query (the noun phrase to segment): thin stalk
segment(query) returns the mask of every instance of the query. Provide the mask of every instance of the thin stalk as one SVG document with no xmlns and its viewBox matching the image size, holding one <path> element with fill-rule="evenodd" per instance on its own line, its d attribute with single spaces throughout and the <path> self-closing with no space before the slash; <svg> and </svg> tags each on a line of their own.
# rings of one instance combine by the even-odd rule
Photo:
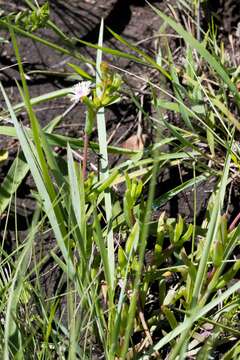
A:
<svg viewBox="0 0 240 360">
<path fill-rule="evenodd" d="M 87 171 L 87 160 L 88 152 L 89 138 L 88 134 L 85 132 L 84 137 L 84 141 L 83 156 L 83 160 L 82 171 L 84 181 L 86 179 Z"/>
</svg>

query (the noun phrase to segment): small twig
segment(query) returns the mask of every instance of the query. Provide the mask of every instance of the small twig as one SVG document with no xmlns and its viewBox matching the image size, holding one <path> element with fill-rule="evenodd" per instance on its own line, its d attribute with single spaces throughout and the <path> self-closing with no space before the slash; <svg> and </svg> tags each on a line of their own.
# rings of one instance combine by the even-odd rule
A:
<svg viewBox="0 0 240 360">
<path fill-rule="evenodd" d="M 118 129 L 121 125 L 121 122 L 119 121 L 115 128 L 112 132 L 107 141 L 108 146 L 109 145 L 114 137 Z"/>
<path fill-rule="evenodd" d="M 138 305 L 139 310 L 138 315 L 140 320 L 145 334 L 148 342 L 151 345 L 153 345 L 153 341 L 151 335 L 146 321 L 145 318 L 143 311 L 141 307 L 140 301 L 139 300 Z M 143 350 L 143 348 L 140 349 Z"/>
<path fill-rule="evenodd" d="M 83 161 L 84 157 L 82 155 L 75 151 L 73 151 L 73 153 L 76 157 L 80 159 L 80 161 Z M 98 170 L 98 168 L 91 162 L 90 161 L 90 166 L 93 171 L 97 172 Z"/>
<path fill-rule="evenodd" d="M 117 145 L 122 142 L 122 140 L 128 136 L 132 131 L 136 124 L 135 120 L 132 125 L 128 128 L 127 129 L 117 140 L 114 144 L 115 145 Z"/>
<path fill-rule="evenodd" d="M 148 325 L 145 319 L 144 313 L 141 305 L 141 301 L 139 295 L 138 296 L 138 309 L 139 313 L 138 313 L 143 329 L 146 336 L 146 337 L 139 350 L 140 353 L 148 343 L 148 345 L 153 345 L 153 340 L 151 334 L 149 330 Z M 153 355 L 157 356 L 159 357 L 160 355 L 158 351 L 155 351 Z"/>
<path fill-rule="evenodd" d="M 240 219 L 240 212 L 239 212 L 230 225 L 228 229 L 229 232 L 231 232 L 236 226 Z"/>
</svg>

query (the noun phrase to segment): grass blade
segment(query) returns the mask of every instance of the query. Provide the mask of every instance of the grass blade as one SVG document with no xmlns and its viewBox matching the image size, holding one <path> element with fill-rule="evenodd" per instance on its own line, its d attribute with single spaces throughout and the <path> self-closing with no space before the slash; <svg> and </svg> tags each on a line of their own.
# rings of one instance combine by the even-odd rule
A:
<svg viewBox="0 0 240 360">
<path fill-rule="evenodd" d="M 98 142 L 99 140 L 99 150 L 101 158 L 100 178 L 105 181 L 109 176 L 108 151 L 107 141 L 106 124 L 104 109 L 104 107 L 98 111 L 97 116 Z M 115 274 L 114 247 L 113 232 L 110 225 L 107 239 L 108 247 L 108 258 L 111 283 L 110 285 L 113 290 L 113 286 L 114 288 Z M 99 40 L 98 42 L 99 48 L 97 52 L 96 67 L 96 85 L 98 93 L 97 95 L 102 95 L 99 92 L 98 85 L 101 81 L 101 73 L 102 51 L 100 48 L 103 43 L 103 21 L 102 19 L 99 35 Z M 111 223 L 112 212 L 112 208 L 111 195 L 108 189 L 104 193 L 106 213 L 106 219 L 109 224 Z"/>
</svg>

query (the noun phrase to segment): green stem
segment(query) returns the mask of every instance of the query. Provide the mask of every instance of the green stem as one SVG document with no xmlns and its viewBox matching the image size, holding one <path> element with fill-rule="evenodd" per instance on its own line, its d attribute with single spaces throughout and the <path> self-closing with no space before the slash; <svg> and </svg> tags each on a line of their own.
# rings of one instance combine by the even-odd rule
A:
<svg viewBox="0 0 240 360">
<path fill-rule="evenodd" d="M 83 166 L 82 171 L 84 181 L 86 179 L 87 171 L 87 161 L 88 151 L 89 137 L 87 133 L 85 131 L 84 137 L 84 141 L 83 158 Z"/>
</svg>

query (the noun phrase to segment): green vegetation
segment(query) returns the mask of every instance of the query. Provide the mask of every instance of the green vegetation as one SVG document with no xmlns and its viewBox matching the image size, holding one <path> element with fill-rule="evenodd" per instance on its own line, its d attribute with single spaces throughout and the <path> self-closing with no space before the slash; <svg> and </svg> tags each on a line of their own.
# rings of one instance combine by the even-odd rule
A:
<svg viewBox="0 0 240 360">
<path fill-rule="evenodd" d="M 236 251 L 239 247 L 240 227 L 236 221 L 228 222 L 228 201 L 233 183 L 239 180 L 240 150 L 238 139 L 240 99 L 238 87 L 239 69 L 227 61 L 223 44 L 219 42 L 214 25 L 204 34 L 197 19 L 200 1 L 180 1 L 180 5 L 192 27 L 191 31 L 174 18 L 168 16 L 149 4 L 162 21 L 156 56 L 150 56 L 138 46 L 129 43 L 110 29 L 113 37 L 126 47 L 126 52 L 105 47 L 103 43 L 103 21 L 100 28 L 98 45 L 84 43 L 96 51 L 96 62 L 83 57 L 76 45 L 79 40 L 67 37 L 49 18 L 48 5 L 38 8 L 28 0 L 29 10 L 0 18 L 0 27 L 9 32 L 17 61 L 21 82 L 16 83 L 23 102 L 12 104 L 1 82 L 0 87 L 6 108 L 1 111 L 0 135 L 19 140 L 20 149 L 0 187 L 0 214 L 5 221 L 0 254 L 0 351 L 2 359 L 92 359 L 96 356 L 107 359 L 215 359 L 238 359 L 240 355 L 239 300 L 240 281 L 236 281 L 240 266 Z M 70 87 L 32 98 L 17 40 L 22 36 L 40 42 L 58 52 L 72 56 L 68 76 L 80 83 L 78 88 Z M 127 96 L 155 135 L 150 145 L 136 149 L 108 145 L 105 114 L 105 109 L 114 103 L 121 104 L 122 98 Z M 36 186 L 34 194 L 35 210 L 24 241 L 19 242 L 17 234 L 12 252 L 5 251 L 6 233 L 10 213 L 14 212 L 15 195 L 19 186 L 30 172 Z M 59 134 L 56 127 L 75 106 L 82 102 L 86 118 L 83 140 Z M 65 112 L 56 117 L 45 127 L 41 127 L 34 106 L 72 94 L 73 102 Z M 179 214 L 174 218 L 168 216 L 162 207 L 181 194 L 186 198 L 186 190 L 191 191 L 191 222 Z M 107 54 L 130 59 L 149 69 L 149 78 L 145 78 L 103 61 Z M 149 114 L 125 80 L 132 77 L 147 88 L 152 110 Z M 181 180 L 178 185 L 158 194 L 161 187 L 160 175 L 178 167 Z M 199 183 L 203 188 L 212 183 L 211 193 L 201 221 L 197 217 Z M 44 270 L 50 262 L 52 271 L 60 274 L 57 284 L 51 284 L 52 295 L 47 294 L 43 284 Z M 50 39 L 38 37 L 37 30 L 46 26 L 58 35 L 62 45 L 52 43 Z M 36 255 L 36 248 L 47 233 L 55 240 L 55 246 Z M 168 31 L 176 33 L 181 44 L 181 62 L 176 59 Z M 98 153 L 101 161 L 95 172 L 87 169 L 87 155 L 93 151 Z M 27 112 L 30 128 L 24 125 L 16 118 L 23 109 Z M 122 155 L 122 160 L 113 166 L 108 154 Z M 87 62 L 95 68 L 95 77 L 84 69 Z M 6 161 L 7 151 L 1 150 L 0 163 Z M 94 127 L 97 128 L 98 137 L 89 142 Z M 66 149 L 66 156 L 61 156 L 56 148 Z M 80 162 L 77 150 L 83 155 Z M 181 177 L 183 169 L 188 177 Z M 18 233 L 18 221 L 14 232 Z M 123 192 L 118 191 L 121 184 Z"/>
</svg>

